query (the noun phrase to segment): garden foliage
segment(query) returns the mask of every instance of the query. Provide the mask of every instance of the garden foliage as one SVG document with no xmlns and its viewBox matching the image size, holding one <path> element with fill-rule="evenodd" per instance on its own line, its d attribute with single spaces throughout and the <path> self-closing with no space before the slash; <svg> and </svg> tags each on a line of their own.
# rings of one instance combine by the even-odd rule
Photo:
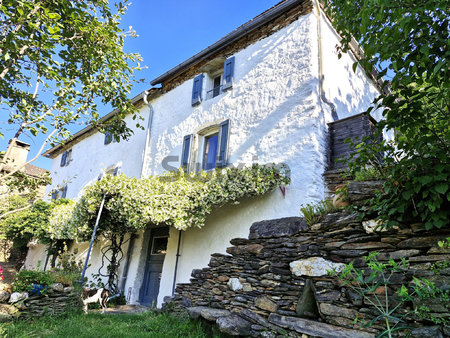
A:
<svg viewBox="0 0 450 338">
<path fill-rule="evenodd" d="M 380 144 L 368 142 L 357 145 L 357 154 L 350 163 L 350 168 L 354 173 L 369 166 L 374 167 L 386 181 L 384 189 L 370 205 L 387 226 L 408 222 L 411 218 L 423 221 L 427 229 L 444 227 L 450 225 L 450 191 L 449 187 L 450 169 L 449 161 L 450 155 L 450 68 L 447 61 L 450 54 L 449 24 L 450 20 L 448 1 L 442 0 L 418 2 L 414 1 L 367 0 L 345 1 L 325 0 L 325 7 L 342 39 L 338 49 L 339 55 L 351 49 L 352 40 L 357 42 L 364 52 L 356 51 L 360 58 L 354 65 L 354 70 L 359 63 L 369 73 L 375 68 L 379 70 L 378 81 L 384 76 L 391 81 L 383 81 L 384 90 L 367 112 L 371 112 L 376 106 L 383 110 L 383 118 L 379 124 L 379 134 L 383 129 L 396 133 L 394 142 L 385 141 Z M 379 161 L 379 153 L 386 155 Z"/>
</svg>

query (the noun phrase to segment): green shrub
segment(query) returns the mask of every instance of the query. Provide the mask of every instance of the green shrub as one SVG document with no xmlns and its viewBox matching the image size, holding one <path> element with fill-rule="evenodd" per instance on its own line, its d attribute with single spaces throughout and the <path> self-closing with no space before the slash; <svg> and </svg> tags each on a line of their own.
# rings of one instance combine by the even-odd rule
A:
<svg viewBox="0 0 450 338">
<path fill-rule="evenodd" d="M 354 180 L 357 181 L 369 181 L 380 180 L 385 179 L 383 175 L 380 171 L 373 167 L 369 167 L 365 168 L 362 168 L 355 172 L 354 175 Z"/>
<path fill-rule="evenodd" d="M 77 281 L 79 281 L 80 277 L 80 272 L 74 271 L 68 271 L 61 269 L 55 268 L 49 271 L 25 270 L 20 271 L 16 276 L 15 280 L 12 284 L 12 290 L 15 292 L 30 292 L 33 288 L 33 284 L 40 285 L 44 287 L 49 287 L 55 283 L 60 283 L 66 286 L 75 286 Z M 46 292 L 46 288 L 40 293 L 45 294 Z"/>
<path fill-rule="evenodd" d="M 307 204 L 301 206 L 300 210 L 308 225 L 311 225 L 320 222 L 323 216 L 329 213 L 336 211 L 338 209 L 333 206 L 332 201 L 328 200 L 323 200 L 315 204 Z"/>
<path fill-rule="evenodd" d="M 44 286 L 49 286 L 55 283 L 55 275 L 49 272 L 40 271 L 32 270 L 22 270 L 17 274 L 12 286 L 12 290 L 15 292 L 27 292 L 31 291 L 33 283 Z"/>
</svg>

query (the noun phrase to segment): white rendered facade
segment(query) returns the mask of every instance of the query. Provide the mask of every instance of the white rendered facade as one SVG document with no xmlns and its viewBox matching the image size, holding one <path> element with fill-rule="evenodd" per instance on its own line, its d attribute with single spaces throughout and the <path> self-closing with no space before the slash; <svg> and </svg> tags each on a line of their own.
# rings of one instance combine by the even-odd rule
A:
<svg viewBox="0 0 450 338">
<path fill-rule="evenodd" d="M 324 198 L 324 184 L 322 176 L 326 168 L 327 123 L 333 121 L 331 106 L 324 101 L 322 93 L 336 110 L 338 120 L 363 112 L 379 93 L 375 85 L 359 67 L 353 72 L 354 57 L 350 54 L 337 58 L 335 47 L 340 40 L 326 18 L 315 9 L 287 26 L 233 54 L 234 58 L 234 81 L 231 89 L 196 106 L 191 105 L 193 78 L 186 81 L 139 108 L 150 130 L 136 130 L 130 141 L 103 145 L 104 134 L 96 133 L 73 145 L 72 162 L 66 167 L 59 167 L 59 156 L 55 158 L 51 169 L 54 185 L 69 181 L 68 198 L 78 198 L 83 187 L 96 179 L 101 170 L 120 165 L 123 174 L 136 177 L 161 174 L 164 170 L 162 163 L 169 155 L 178 159 L 168 164 L 179 168 L 184 135 L 194 134 L 192 151 L 198 150 L 193 161 L 201 161 L 201 130 L 229 119 L 228 165 L 279 163 L 286 163 L 291 171 L 291 183 L 287 188 L 285 197 L 279 189 L 263 197 L 245 200 L 236 206 L 226 206 L 213 212 L 202 229 L 189 229 L 181 234 L 176 283 L 188 282 L 192 269 L 206 267 L 213 252 L 224 253 L 232 238 L 248 236 L 249 227 L 256 221 L 299 215 L 300 204 L 316 202 Z M 130 303 L 138 303 L 148 245 L 148 234 L 141 232 L 134 243 L 125 287 Z M 164 296 L 171 296 L 179 235 L 178 230 L 171 228 L 161 278 L 158 300 L 160 306 Z M 35 264 L 38 257 L 45 259 L 41 246 L 31 248 L 27 261 L 28 266 Z M 100 245 L 96 245 L 91 260 L 92 266 L 87 273 L 94 273 L 99 264 Z M 87 243 L 81 243 L 79 257 L 86 254 Z M 203 90 L 203 98 L 210 86 L 205 79 Z M 152 124 L 148 124 L 150 108 L 153 110 Z"/>
</svg>

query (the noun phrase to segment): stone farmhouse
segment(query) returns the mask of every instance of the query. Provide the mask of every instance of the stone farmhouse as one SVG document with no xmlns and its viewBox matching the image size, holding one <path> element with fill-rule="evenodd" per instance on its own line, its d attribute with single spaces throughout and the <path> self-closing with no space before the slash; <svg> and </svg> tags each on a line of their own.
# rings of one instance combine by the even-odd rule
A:
<svg viewBox="0 0 450 338">
<path fill-rule="evenodd" d="M 356 59 L 351 52 L 338 59 L 336 49 L 339 38 L 319 4 L 311 0 L 285 0 L 249 21 L 208 47 L 151 81 L 152 88 L 132 99 L 146 121 L 146 130 L 134 128 L 134 134 L 128 141 L 114 142 L 111 137 L 89 127 L 78 132 L 64 147 L 56 146 L 44 154 L 54 160 L 51 169 L 53 185 L 47 188 L 54 196 L 75 199 L 80 196 L 84 187 L 95 182 L 102 173 L 123 173 L 129 176 L 142 177 L 161 174 L 166 170 L 183 166 L 190 171 L 228 166 L 274 163 L 284 163 L 290 167 L 291 183 L 285 191 L 277 190 L 263 197 L 244 200 L 239 205 L 225 206 L 213 212 L 202 229 L 192 228 L 180 232 L 173 228 L 151 228 L 140 233 L 126 244 L 123 250 L 126 255 L 119 272 L 121 287 L 129 303 L 161 306 L 164 297 L 173 295 L 175 284 L 189 282 L 192 270 L 207 266 L 212 252 L 224 253 L 232 238 L 247 237 L 251 224 L 258 221 L 299 215 L 299 205 L 324 199 L 326 191 L 323 175 L 332 161 L 330 157 L 329 125 L 356 116 L 356 120 L 368 123 L 360 115 L 380 92 L 375 79 L 358 67 L 354 73 L 352 66 Z M 30 267 L 45 259 L 46 253 L 43 244 L 30 248 L 26 265 Z M 101 262 L 101 241 L 93 249 L 88 274 L 96 274 Z M 80 258 L 85 257 L 89 242 L 76 244 Z M 105 121 L 115 115 L 115 111 L 104 116 Z M 129 116 L 126 121 L 132 127 L 135 123 Z"/>
</svg>

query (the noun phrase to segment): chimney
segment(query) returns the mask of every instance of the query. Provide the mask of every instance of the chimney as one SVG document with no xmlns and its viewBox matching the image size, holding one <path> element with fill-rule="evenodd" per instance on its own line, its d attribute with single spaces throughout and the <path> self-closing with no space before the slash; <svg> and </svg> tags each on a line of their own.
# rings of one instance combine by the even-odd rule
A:
<svg viewBox="0 0 450 338">
<path fill-rule="evenodd" d="M 24 142 L 17 140 L 16 141 L 11 150 L 11 152 L 8 158 L 7 164 L 8 166 L 13 168 L 21 166 L 25 164 L 27 160 L 28 153 L 30 148 L 30 145 Z"/>
</svg>

